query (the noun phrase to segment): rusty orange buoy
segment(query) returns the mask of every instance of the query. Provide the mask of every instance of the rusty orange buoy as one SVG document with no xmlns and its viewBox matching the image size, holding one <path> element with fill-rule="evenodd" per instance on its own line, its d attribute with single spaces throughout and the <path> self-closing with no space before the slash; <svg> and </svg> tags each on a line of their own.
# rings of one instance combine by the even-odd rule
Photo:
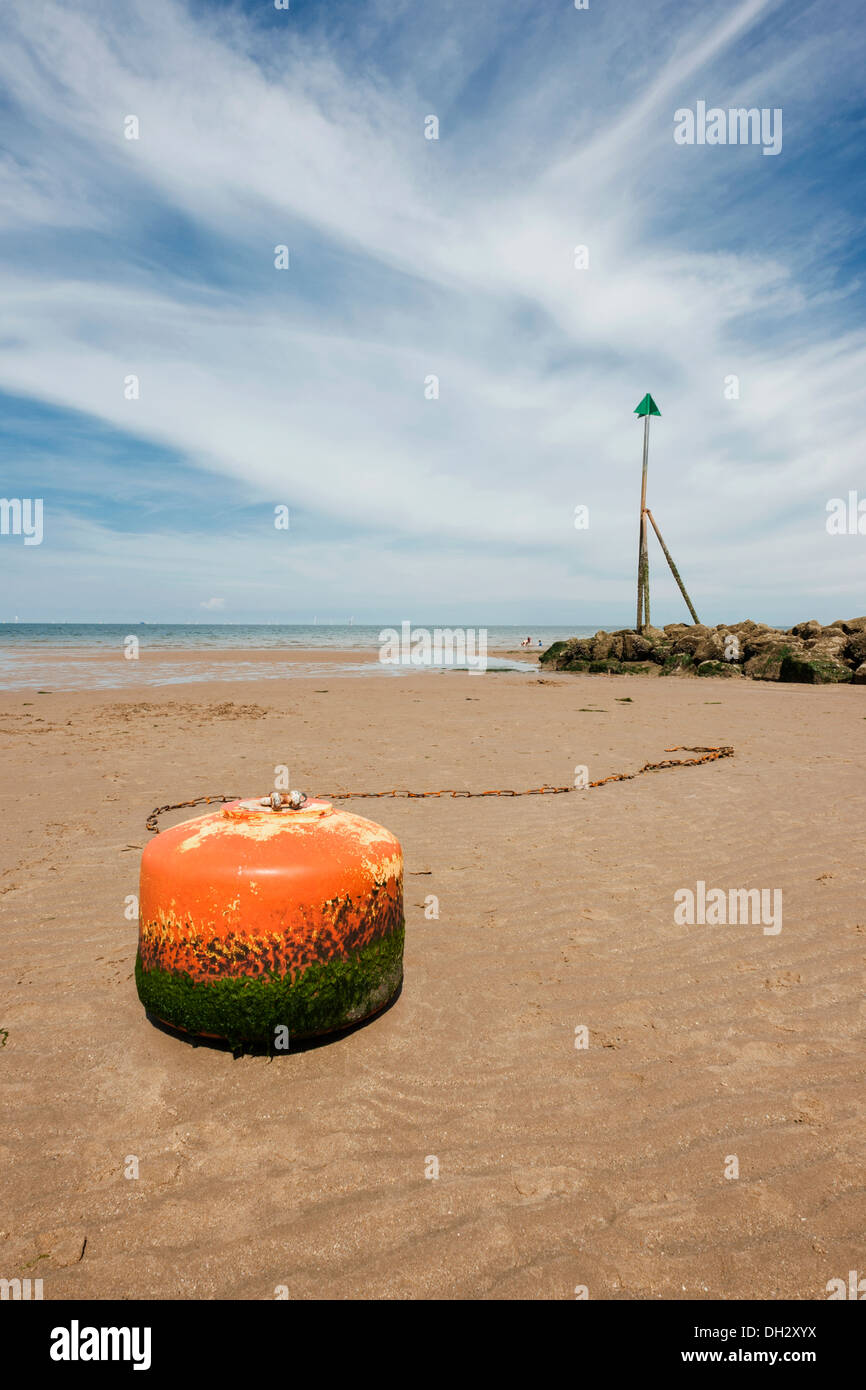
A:
<svg viewBox="0 0 866 1390">
<path fill-rule="evenodd" d="M 379 824 L 294 792 L 287 798 L 275 793 L 263 800 L 238 800 L 161 833 L 146 846 L 141 862 L 139 951 L 135 967 L 138 995 L 149 1014 L 185 1033 L 273 1045 L 278 1028 L 287 1029 L 289 1038 L 310 1037 L 339 1030 L 377 1013 L 394 997 L 401 984 L 404 931 L 401 845 L 395 837 Z"/>
</svg>

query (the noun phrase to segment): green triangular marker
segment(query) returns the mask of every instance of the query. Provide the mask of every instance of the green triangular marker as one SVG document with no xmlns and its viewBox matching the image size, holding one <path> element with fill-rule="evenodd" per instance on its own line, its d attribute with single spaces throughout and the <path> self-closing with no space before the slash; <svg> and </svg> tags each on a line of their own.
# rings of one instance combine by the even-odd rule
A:
<svg viewBox="0 0 866 1390">
<path fill-rule="evenodd" d="M 647 393 L 636 408 L 634 413 L 639 416 L 661 416 L 661 413 L 653 399 L 651 394 Z"/>
</svg>

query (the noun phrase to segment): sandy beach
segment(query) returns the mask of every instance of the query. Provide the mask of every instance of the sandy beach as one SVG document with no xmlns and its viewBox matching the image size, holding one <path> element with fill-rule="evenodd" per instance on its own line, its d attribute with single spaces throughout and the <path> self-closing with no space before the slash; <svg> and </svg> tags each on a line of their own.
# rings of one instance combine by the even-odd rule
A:
<svg viewBox="0 0 866 1390">
<path fill-rule="evenodd" d="M 0 1228 L 3 1275 L 43 1278 L 45 1298 L 272 1298 L 280 1285 L 294 1298 L 571 1299 L 582 1285 L 592 1299 L 822 1299 L 828 1281 L 861 1266 L 864 1221 L 862 1082 L 866 692 L 853 686 L 803 687 L 742 681 L 501 673 L 349 676 L 317 650 L 315 674 L 150 684 L 131 662 L 123 686 L 35 693 L 42 684 L 0 694 L 7 819 L 2 856 L 3 1195 Z M 280 763 L 304 791 L 523 787 L 570 784 L 580 764 L 593 780 L 663 758 L 671 745 L 734 745 L 735 757 L 559 797 L 354 801 L 349 809 L 383 822 L 404 844 L 407 935 L 404 990 L 395 1005 L 367 1026 L 326 1044 L 271 1059 L 185 1044 L 148 1023 L 132 980 L 138 923 L 127 915 L 154 806 L 206 794 L 266 795 Z M 673 895 L 695 885 L 782 890 L 783 926 L 677 924 Z M 428 896 L 438 897 L 439 920 L 424 918 Z"/>
</svg>

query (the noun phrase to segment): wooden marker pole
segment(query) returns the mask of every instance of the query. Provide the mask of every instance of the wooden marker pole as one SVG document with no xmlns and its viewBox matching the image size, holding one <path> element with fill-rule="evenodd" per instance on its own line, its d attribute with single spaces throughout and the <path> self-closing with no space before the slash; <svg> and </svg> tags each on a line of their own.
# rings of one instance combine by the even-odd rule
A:
<svg viewBox="0 0 866 1390">
<path fill-rule="evenodd" d="M 644 418 L 643 456 L 642 471 L 641 503 L 639 537 L 638 584 L 638 629 L 639 633 L 650 622 L 649 599 L 648 543 L 647 539 L 646 508 L 649 430 L 650 417 L 648 413 Z"/>
<path fill-rule="evenodd" d="M 649 574 L 647 536 L 647 517 L 649 518 L 671 570 L 688 608 L 693 620 L 697 624 L 699 620 L 676 566 L 667 548 L 652 514 L 646 505 L 648 460 L 649 426 L 651 415 L 662 415 L 651 395 L 647 392 L 634 413 L 644 418 L 643 455 L 639 544 L 636 629 L 640 634 L 650 622 Z"/>
<path fill-rule="evenodd" d="M 651 395 L 647 393 L 634 412 L 644 419 L 641 501 L 639 533 L 639 546 L 637 588 L 637 614 L 636 629 L 640 634 L 650 623 L 649 571 L 646 512 L 649 432 L 650 416 L 661 414 Z"/>
</svg>

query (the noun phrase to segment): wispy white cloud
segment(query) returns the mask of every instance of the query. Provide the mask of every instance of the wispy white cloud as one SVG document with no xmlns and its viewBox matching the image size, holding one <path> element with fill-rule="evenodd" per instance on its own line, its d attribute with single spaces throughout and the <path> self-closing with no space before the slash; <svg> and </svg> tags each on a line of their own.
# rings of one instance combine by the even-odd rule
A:
<svg viewBox="0 0 866 1390">
<path fill-rule="evenodd" d="M 408 9 L 367 10 L 361 31 L 330 43 L 322 32 L 261 30 L 236 10 L 188 11 L 178 2 L 30 6 L 14 0 L 0 74 L 15 109 L 15 152 L 1 171 L 13 208 L 0 362 L 2 389 L 69 408 L 178 452 L 195 472 L 254 499 L 305 509 L 317 519 L 316 566 L 297 563 L 296 590 L 314 604 L 323 570 L 359 604 L 381 604 L 390 582 L 414 604 L 528 597 L 598 594 L 599 605 L 630 595 L 639 442 L 631 407 L 651 387 L 665 415 L 654 427 L 651 504 L 691 581 L 725 612 L 725 590 L 755 595 L 754 607 L 813 589 L 854 605 L 863 563 L 854 548 L 826 544 L 823 504 L 862 479 L 859 407 L 866 336 L 848 308 L 851 287 L 829 281 L 818 257 L 805 273 L 802 238 L 767 228 L 774 186 L 785 200 L 798 196 L 796 124 L 777 160 L 750 149 L 682 151 L 671 140 L 673 110 L 702 94 L 759 92 L 762 71 L 795 102 L 803 84 L 815 117 L 836 98 L 824 34 L 784 31 L 777 0 L 747 0 L 718 19 L 706 11 L 684 25 L 667 5 L 629 7 L 618 16 L 574 12 L 568 44 L 536 22 L 526 47 L 500 54 L 500 78 L 482 70 L 497 38 L 498 6 L 452 16 L 462 38 Z M 734 179 L 749 235 L 732 248 L 719 189 Z M 209 602 L 174 559 L 176 593 L 192 608 Z M 417 69 L 357 61 L 381 53 L 426 52 Z M 591 504 L 590 531 L 576 534 L 570 520 L 577 502 Z M 423 140 L 423 116 L 441 110 L 441 141 Z M 112 565 L 109 531 L 92 535 L 100 565 Z M 656 61 L 628 41 L 638 18 Z M 290 245 L 292 269 L 273 269 L 274 246 Z M 589 270 L 574 269 L 574 245 L 589 246 Z M 122 138 L 127 114 L 140 119 L 140 140 Z M 124 378 L 140 377 L 140 399 L 125 399 Z M 722 396 L 731 373 L 740 379 L 739 401 Z M 424 399 L 424 380 L 439 377 L 439 400 Z M 39 256 L 20 237 L 21 228 L 43 238 Z M 124 536 L 126 564 L 141 541 Z M 718 240 L 706 208 L 719 207 Z"/>
</svg>

